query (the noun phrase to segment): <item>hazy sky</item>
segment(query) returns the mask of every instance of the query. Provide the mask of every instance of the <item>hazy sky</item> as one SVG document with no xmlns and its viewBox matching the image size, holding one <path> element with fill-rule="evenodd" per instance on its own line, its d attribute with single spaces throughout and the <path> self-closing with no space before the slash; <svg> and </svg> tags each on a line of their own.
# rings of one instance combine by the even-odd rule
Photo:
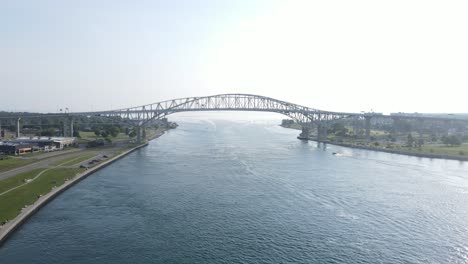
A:
<svg viewBox="0 0 468 264">
<path fill-rule="evenodd" d="M 336 111 L 421 112 L 468 112 L 468 1 L 413 1 L 409 0 L 399 1 L 308 1 L 200 0 L 130 1 L 0 0 L 0 110 L 13 110 L 51 112 L 67 107 L 74 111 L 102 110 L 150 103 L 173 98 L 229 93 L 249 93 L 267 96 L 316 108 Z"/>
</svg>

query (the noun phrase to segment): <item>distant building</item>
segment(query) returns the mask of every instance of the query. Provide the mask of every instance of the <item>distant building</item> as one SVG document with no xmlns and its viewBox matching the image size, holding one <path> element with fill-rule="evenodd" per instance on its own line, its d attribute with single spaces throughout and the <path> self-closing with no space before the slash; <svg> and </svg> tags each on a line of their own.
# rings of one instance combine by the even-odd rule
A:
<svg viewBox="0 0 468 264">
<path fill-rule="evenodd" d="M 1 143 L 0 146 L 0 152 L 6 154 L 13 155 L 24 154 L 22 153 L 32 152 L 33 148 L 34 147 L 30 144 L 20 143 L 22 144 L 14 143 Z"/>
<path fill-rule="evenodd" d="M 6 154 L 14 154 L 14 155 L 26 153 L 26 152 L 43 151 L 60 150 L 64 148 L 75 144 L 76 139 L 71 137 L 22 137 L 0 143 L 0 152 L 4 152 Z"/>
</svg>

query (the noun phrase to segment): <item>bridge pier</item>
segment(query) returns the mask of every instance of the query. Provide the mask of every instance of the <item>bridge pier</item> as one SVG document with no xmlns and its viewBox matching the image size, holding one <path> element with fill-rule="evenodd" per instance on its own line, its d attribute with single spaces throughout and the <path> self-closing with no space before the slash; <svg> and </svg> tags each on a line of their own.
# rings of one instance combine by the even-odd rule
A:
<svg viewBox="0 0 468 264">
<path fill-rule="evenodd" d="M 317 141 L 327 140 L 328 128 L 325 124 L 324 126 L 320 121 L 317 126 Z"/>
<path fill-rule="evenodd" d="M 137 126 L 136 126 L 137 142 L 137 143 L 141 143 L 141 126 L 139 125 Z"/>
<path fill-rule="evenodd" d="M 424 119 L 419 119 L 417 123 L 417 128 L 420 140 L 421 139 L 423 138 L 424 128 Z"/>
<path fill-rule="evenodd" d="M 356 117 L 354 117 L 352 122 L 353 134 L 356 136 L 360 135 L 359 134 L 360 127 L 359 122 L 360 120 Z"/>
<path fill-rule="evenodd" d="M 141 124 L 138 124 L 136 127 L 137 143 L 139 144 L 143 143 L 146 139 L 146 130 L 145 125 Z"/>
<path fill-rule="evenodd" d="M 310 135 L 310 127 L 306 126 L 302 126 L 302 131 L 299 136 L 298 138 L 301 139 L 309 139 Z"/>
<path fill-rule="evenodd" d="M 399 122 L 400 120 L 401 119 L 393 117 L 395 118 L 392 118 L 393 123 L 392 128 L 392 129 L 391 133 L 394 138 L 397 138 L 398 133 L 399 129 Z"/>
<path fill-rule="evenodd" d="M 74 121 L 73 117 L 70 117 L 70 121 L 69 119 L 70 125 L 70 137 L 73 137 L 74 135 Z"/>
<path fill-rule="evenodd" d="M 450 132 L 450 130 L 452 126 L 452 122 L 448 120 L 445 120 L 444 123 L 444 127 L 445 129 L 444 134 L 448 136 Z"/>
<path fill-rule="evenodd" d="M 18 139 L 21 135 L 20 130 L 20 122 L 21 118 L 18 118 L 16 121 L 16 136 Z"/>
<path fill-rule="evenodd" d="M 67 124 L 66 119 L 63 119 L 62 124 L 63 125 L 62 132 L 62 137 L 66 137 L 67 133 L 66 135 L 67 131 Z"/>
<path fill-rule="evenodd" d="M 371 124 L 371 118 L 373 117 L 369 116 L 365 116 L 365 134 L 366 140 L 370 140 Z"/>
<path fill-rule="evenodd" d="M 322 127 L 321 123 L 318 123 L 317 126 L 317 133 L 316 137 L 317 141 L 320 141 L 321 137 Z"/>
</svg>

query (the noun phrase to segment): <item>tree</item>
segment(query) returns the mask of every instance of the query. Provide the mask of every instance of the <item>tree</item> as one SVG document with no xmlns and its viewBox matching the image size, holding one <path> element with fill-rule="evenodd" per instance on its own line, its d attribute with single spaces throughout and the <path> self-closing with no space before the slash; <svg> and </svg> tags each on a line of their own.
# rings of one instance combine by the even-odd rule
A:
<svg viewBox="0 0 468 264">
<path fill-rule="evenodd" d="M 444 136 L 442 137 L 442 141 L 445 145 L 452 146 L 458 146 L 462 144 L 462 143 L 461 139 L 454 135 L 450 135 L 448 136 Z"/>
<path fill-rule="evenodd" d="M 108 136 L 108 135 L 107 131 L 102 131 L 101 134 L 102 137 L 107 138 Z"/>
<path fill-rule="evenodd" d="M 424 143 L 424 139 L 423 138 L 419 138 L 417 142 L 418 147 L 421 148 Z"/>
<path fill-rule="evenodd" d="M 407 139 L 407 146 L 411 148 L 412 146 L 413 148 L 414 140 L 414 139 L 411 133 L 409 133 Z"/>
<path fill-rule="evenodd" d="M 348 129 L 345 127 L 343 123 L 334 123 L 332 126 L 331 133 L 332 131 L 335 135 L 344 137 L 348 133 Z"/>
<path fill-rule="evenodd" d="M 56 135 L 56 132 L 54 128 L 49 128 L 40 132 L 40 135 L 43 136 L 51 137 Z"/>
<path fill-rule="evenodd" d="M 133 130 L 128 134 L 130 138 L 132 138 L 136 137 L 136 132 Z"/>
<path fill-rule="evenodd" d="M 120 131 L 119 127 L 115 126 L 110 127 L 107 131 L 109 135 L 110 134 L 112 137 L 116 137 L 120 132 Z"/>
<path fill-rule="evenodd" d="M 94 133 L 96 136 L 100 136 L 101 135 L 101 131 L 99 129 L 95 129 L 94 132 Z"/>
</svg>

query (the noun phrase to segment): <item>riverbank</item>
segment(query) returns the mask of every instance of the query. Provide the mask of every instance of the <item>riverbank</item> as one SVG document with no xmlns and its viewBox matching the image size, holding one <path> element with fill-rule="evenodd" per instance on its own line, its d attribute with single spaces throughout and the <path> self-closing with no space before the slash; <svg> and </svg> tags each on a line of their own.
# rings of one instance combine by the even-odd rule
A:
<svg viewBox="0 0 468 264">
<path fill-rule="evenodd" d="M 80 173 L 76 175 L 71 179 L 60 186 L 54 189 L 48 193 L 42 196 L 31 205 L 22 210 L 21 213 L 12 220 L 0 227 L 0 246 L 6 241 L 11 234 L 18 228 L 30 217 L 41 208 L 60 194 L 72 186 L 93 173 L 107 166 L 129 154 L 135 151 L 148 145 L 148 142 L 134 147 L 129 149 L 93 167 L 88 169 L 84 172 Z M 155 137 L 161 136 L 160 134 Z"/>
<path fill-rule="evenodd" d="M 358 141 L 354 143 L 341 142 L 343 139 L 339 142 L 335 140 L 318 140 L 314 137 L 306 137 L 298 136 L 297 138 L 301 140 L 308 140 L 317 142 L 352 148 L 374 151 L 403 155 L 428 158 L 433 159 L 442 159 L 464 161 L 468 161 L 468 157 L 464 156 L 466 152 L 466 144 L 459 148 L 451 147 L 443 147 L 435 145 L 425 145 L 420 148 L 406 148 L 403 146 L 393 143 L 388 143 L 376 141 L 372 142 L 362 141 Z M 282 124 L 280 126 L 285 128 L 297 130 L 301 130 L 300 124 L 292 123 Z M 393 148 L 385 148 L 388 144 Z M 438 152 L 447 152 L 445 153 L 436 153 Z M 370 144 L 375 144 L 374 146 Z"/>
<path fill-rule="evenodd" d="M 446 155 L 435 154 L 421 153 L 405 151 L 390 149 L 379 148 L 377 147 L 357 145 L 337 142 L 331 141 L 319 141 L 315 139 L 309 138 L 298 137 L 298 139 L 305 140 L 315 141 L 316 142 L 328 144 L 340 146 L 351 148 L 382 152 L 402 155 L 420 157 L 434 159 L 445 159 L 449 160 L 468 161 L 468 157 L 458 157 Z"/>
</svg>

